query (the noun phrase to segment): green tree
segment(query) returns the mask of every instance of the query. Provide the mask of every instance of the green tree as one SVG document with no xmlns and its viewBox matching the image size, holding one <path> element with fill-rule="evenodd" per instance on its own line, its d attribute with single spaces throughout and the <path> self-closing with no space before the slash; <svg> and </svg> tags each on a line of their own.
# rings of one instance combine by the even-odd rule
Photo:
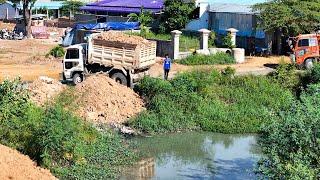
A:
<svg viewBox="0 0 320 180">
<path fill-rule="evenodd" d="M 187 3 L 182 0 L 166 0 L 164 4 L 165 8 L 160 20 L 160 30 L 162 33 L 167 32 L 169 32 L 173 30 L 178 30 L 184 28 L 187 23 L 189 22 L 190 18 L 189 18 L 191 13 L 192 13 L 195 8 L 195 6 L 192 0 L 192 3 Z"/>
<path fill-rule="evenodd" d="M 131 13 L 127 16 L 129 17 L 134 21 L 138 21 L 141 25 L 142 26 L 149 26 L 153 19 L 152 14 L 150 11 L 145 11 L 142 6 L 139 14 L 133 13 Z"/>
<path fill-rule="evenodd" d="M 79 12 L 80 7 L 84 5 L 84 3 L 80 1 L 76 0 L 71 0 L 69 1 L 64 1 L 63 3 L 63 7 L 62 5 L 61 10 L 64 14 L 65 13 L 69 12 L 71 14 L 69 15 Z"/>
<path fill-rule="evenodd" d="M 34 2 L 35 4 L 36 0 L 21 0 L 23 1 L 17 0 L 10 0 L 11 2 L 15 4 L 19 4 L 21 1 L 22 5 L 22 9 L 24 21 L 25 30 L 25 34 L 29 39 L 31 36 L 31 10 L 34 5 Z M 3 0 L 0 0 L 1 1 Z"/>
<path fill-rule="evenodd" d="M 319 28 L 320 22 L 320 0 L 272 0 L 265 3 L 256 4 L 254 7 L 255 10 L 259 11 L 260 26 L 267 31 L 279 31 L 285 35 L 295 35 L 299 33 L 309 33 Z"/>
</svg>

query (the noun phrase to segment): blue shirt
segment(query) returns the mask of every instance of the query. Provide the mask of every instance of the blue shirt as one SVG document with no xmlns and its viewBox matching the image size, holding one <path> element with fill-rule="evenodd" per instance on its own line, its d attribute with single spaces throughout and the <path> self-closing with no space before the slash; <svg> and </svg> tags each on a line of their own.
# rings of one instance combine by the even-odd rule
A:
<svg viewBox="0 0 320 180">
<path fill-rule="evenodd" d="M 169 58 L 168 58 L 164 59 L 164 61 L 163 66 L 165 70 L 170 70 L 171 66 L 171 59 Z"/>
</svg>

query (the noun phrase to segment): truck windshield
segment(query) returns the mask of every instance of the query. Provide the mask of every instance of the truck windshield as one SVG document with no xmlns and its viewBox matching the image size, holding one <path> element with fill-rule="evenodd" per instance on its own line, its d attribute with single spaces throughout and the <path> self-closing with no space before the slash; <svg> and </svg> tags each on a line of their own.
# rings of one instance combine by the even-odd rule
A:
<svg viewBox="0 0 320 180">
<path fill-rule="evenodd" d="M 64 58 L 69 59 L 79 59 L 79 49 L 68 49 L 66 55 L 66 57 Z"/>
<path fill-rule="evenodd" d="M 302 47 L 309 46 L 309 39 L 301 39 L 300 41 L 299 39 L 298 46 L 298 47 Z"/>
</svg>

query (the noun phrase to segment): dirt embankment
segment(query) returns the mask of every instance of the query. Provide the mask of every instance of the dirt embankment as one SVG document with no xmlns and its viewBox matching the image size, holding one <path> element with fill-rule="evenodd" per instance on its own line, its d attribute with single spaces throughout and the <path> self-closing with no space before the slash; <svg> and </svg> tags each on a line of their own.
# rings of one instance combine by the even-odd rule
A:
<svg viewBox="0 0 320 180">
<path fill-rule="evenodd" d="M 137 94 L 131 89 L 125 86 L 119 84 L 105 75 L 92 75 L 86 79 L 83 83 L 77 85 L 72 93 L 75 93 L 74 105 L 76 109 L 74 113 L 88 121 L 97 124 L 110 124 L 114 123 L 119 124 L 126 122 L 130 118 L 144 110 L 144 105 L 143 101 L 138 94 Z M 58 81 L 47 77 L 41 77 L 28 85 L 28 89 L 30 92 L 31 100 L 40 106 L 44 105 L 47 101 L 52 101 L 61 93 L 66 89 L 67 85 L 62 84 Z"/>
<path fill-rule="evenodd" d="M 122 123 L 126 121 L 131 117 L 136 115 L 141 112 L 144 108 L 144 104 L 141 98 L 131 89 L 125 86 L 121 85 L 117 83 L 113 80 L 104 75 L 96 75 L 88 77 L 83 83 L 76 86 L 76 92 L 78 95 L 76 102 L 79 106 L 77 114 L 89 121 L 98 124 Z"/>
<path fill-rule="evenodd" d="M 45 104 L 47 101 L 51 101 L 54 100 L 57 95 L 63 91 L 63 90 L 67 87 L 57 80 L 50 78 L 42 76 L 33 82 L 34 83 L 29 84 L 28 89 L 30 93 L 31 97 L 30 95 L 31 100 L 40 106 Z"/>
<path fill-rule="evenodd" d="M 32 161 L 29 157 L 22 154 L 17 151 L 10 148 L 2 145 L 0 143 L 0 179 L 4 180 L 8 179 L 23 180 L 29 179 L 27 180 L 52 180 L 57 179 L 49 172 L 51 171 L 36 166 L 36 163 Z"/>
</svg>

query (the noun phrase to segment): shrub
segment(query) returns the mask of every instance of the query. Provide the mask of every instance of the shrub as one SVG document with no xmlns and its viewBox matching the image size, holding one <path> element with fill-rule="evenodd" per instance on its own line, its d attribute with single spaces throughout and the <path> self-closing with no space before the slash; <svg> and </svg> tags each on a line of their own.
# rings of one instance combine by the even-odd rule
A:
<svg viewBox="0 0 320 180">
<path fill-rule="evenodd" d="M 316 63 L 312 69 L 308 71 L 307 76 L 309 82 L 312 83 L 319 83 L 320 81 L 320 64 L 318 63 Z"/>
<path fill-rule="evenodd" d="M 283 64 L 279 64 L 279 65 L 275 71 L 270 74 L 270 76 L 284 87 L 287 88 L 295 90 L 301 85 L 300 82 L 300 78 L 298 74 L 296 73 L 296 69 L 294 65 L 292 64 L 287 64 L 281 63 Z"/>
<path fill-rule="evenodd" d="M 233 46 L 232 37 L 230 33 L 229 32 L 223 39 L 223 47 L 227 48 L 231 48 L 230 49 L 237 47 L 234 45 Z"/>
<path fill-rule="evenodd" d="M 272 123 L 264 125 L 261 131 L 261 138 L 259 139 L 259 143 L 265 156 L 259 163 L 259 167 L 258 172 L 269 179 L 320 179 L 320 148 L 319 144 L 320 140 L 320 114 L 319 110 L 320 94 L 320 84 L 309 86 L 309 89 L 303 92 L 301 96 L 301 101 L 293 106 L 290 110 L 282 112 L 280 118 L 276 117 L 273 118 Z"/>
<path fill-rule="evenodd" d="M 63 47 L 59 46 L 55 46 L 53 49 L 52 48 L 48 54 L 57 58 L 58 57 L 63 57 L 65 53 L 65 49 L 64 51 Z"/>
<path fill-rule="evenodd" d="M 258 77 L 252 76 L 233 77 L 226 75 L 222 75 L 215 71 L 208 72 L 204 71 L 194 71 L 180 74 L 170 81 L 164 81 L 159 79 L 147 78 L 141 81 L 136 90 L 148 100 L 147 111 L 143 113 L 139 116 L 131 120 L 130 125 L 143 131 L 148 133 L 167 132 L 174 132 L 178 130 L 199 129 L 215 132 L 231 133 L 250 132 L 257 132 L 260 126 L 264 121 L 268 121 L 273 113 L 278 110 L 288 108 L 293 101 L 293 95 L 289 90 L 285 89 L 267 77 L 259 76 Z"/>
<path fill-rule="evenodd" d="M 230 64 L 235 63 L 235 61 L 233 57 L 225 53 L 219 52 L 213 55 L 200 55 L 198 54 L 189 56 L 186 58 L 178 61 L 178 63 L 188 65 L 204 65 L 223 64 Z"/>
<path fill-rule="evenodd" d="M 84 179 L 97 178 L 101 179 L 108 178 L 115 178 L 116 174 L 119 170 L 118 168 L 124 164 L 128 164 L 134 160 L 135 156 L 129 149 L 125 147 L 120 137 L 110 132 L 101 133 L 89 125 L 84 123 L 79 119 L 69 113 L 64 111 L 62 107 L 58 106 L 54 106 L 47 109 L 44 121 L 46 122 L 37 133 L 38 141 L 38 146 L 42 151 L 42 156 L 41 164 L 46 167 L 52 170 L 53 173 L 62 179 Z"/>
</svg>

